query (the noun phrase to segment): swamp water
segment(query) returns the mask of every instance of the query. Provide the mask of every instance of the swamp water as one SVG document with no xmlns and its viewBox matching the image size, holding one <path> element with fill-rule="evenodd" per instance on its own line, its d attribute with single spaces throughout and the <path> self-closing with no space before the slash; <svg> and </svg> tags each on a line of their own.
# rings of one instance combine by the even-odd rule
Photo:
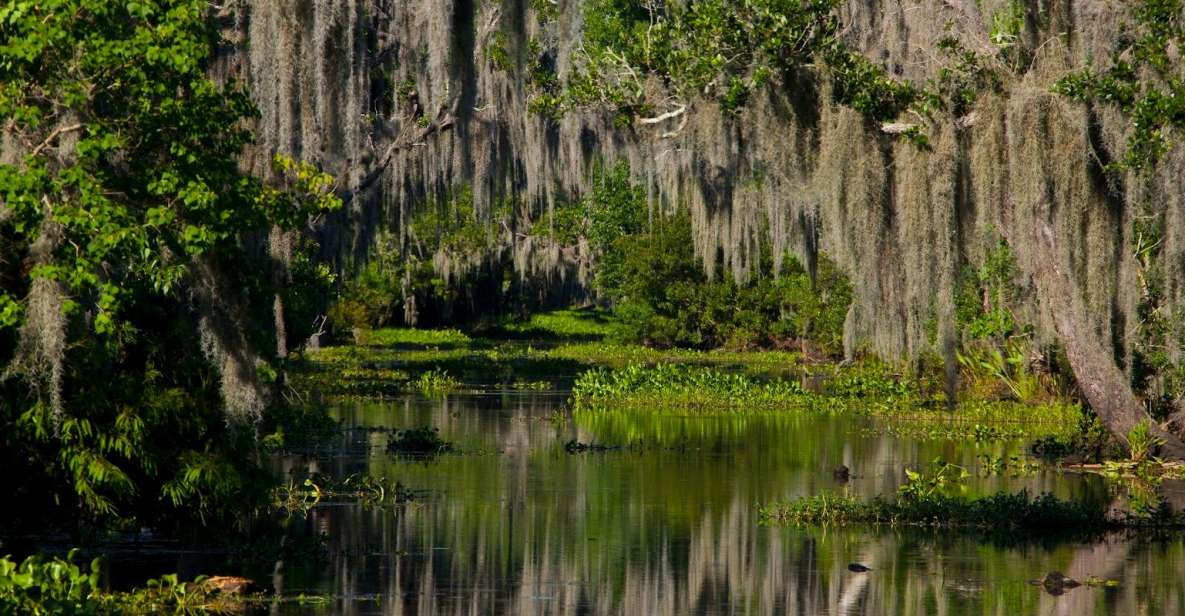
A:
<svg viewBox="0 0 1185 616">
<path fill-rule="evenodd" d="M 1108 499 L 1108 488 L 1102 479 L 1043 471 L 1015 476 L 977 473 L 980 455 L 1005 456 L 1024 452 L 1024 442 L 960 443 L 892 437 L 866 428 L 870 419 L 797 413 L 684 415 L 615 412 L 573 413 L 563 411 L 566 391 L 525 392 L 488 390 L 433 398 L 418 395 L 337 403 L 334 412 L 348 430 L 339 447 L 315 455 L 286 457 L 276 462 L 281 472 L 317 472 L 339 478 L 362 474 L 397 480 L 415 495 L 403 505 L 368 506 L 355 502 L 322 502 L 294 525 L 295 535 L 324 538 L 324 553 L 282 563 L 264 584 L 290 599 L 258 609 L 263 614 L 1173 614 L 1185 612 L 1185 543 L 1180 536 L 1112 536 L 1095 542 L 1043 540 L 1016 542 L 967 534 L 887 529 L 770 527 L 758 524 L 759 503 L 824 492 L 891 496 L 903 480 L 903 467 L 926 467 L 936 456 L 968 468 L 972 493 L 1003 491 L 1051 492 L 1063 498 Z M 386 452 L 387 430 L 433 426 L 460 451 L 427 459 L 402 457 Z M 1079 587 L 1057 597 L 1030 583 L 1053 569 L 1080 580 L 1093 576 L 1119 580 L 1115 588 Z M 196 554 L 171 565 L 186 575 L 209 563 Z M 564 445 L 572 440 L 612 447 L 602 451 L 570 452 Z M 850 481 L 842 484 L 832 474 L 840 462 L 853 469 Z M 847 571 L 853 561 L 873 568 L 868 574 Z"/>
</svg>

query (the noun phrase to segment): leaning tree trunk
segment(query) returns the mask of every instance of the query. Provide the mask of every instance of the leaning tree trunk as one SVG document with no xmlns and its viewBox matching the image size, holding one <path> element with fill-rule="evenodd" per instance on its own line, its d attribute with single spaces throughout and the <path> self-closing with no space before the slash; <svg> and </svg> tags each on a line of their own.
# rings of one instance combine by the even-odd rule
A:
<svg viewBox="0 0 1185 616">
<path fill-rule="evenodd" d="M 1142 420 L 1151 423 L 1153 433 L 1165 442 L 1160 452 L 1163 457 L 1185 461 L 1185 442 L 1155 423 L 1134 394 L 1123 372 L 1116 364 L 1105 343 L 1089 324 L 1084 302 L 1064 268 L 1060 265 L 1058 241 L 1047 223 L 1034 224 L 1034 274 L 1039 303 L 1051 312 L 1057 334 L 1081 390 L 1103 425 L 1126 446 L 1128 432 Z"/>
<path fill-rule="evenodd" d="M 268 246 L 271 263 L 274 290 L 273 307 L 273 317 L 276 339 L 276 357 L 281 360 L 286 358 L 288 354 L 286 318 L 285 311 L 281 289 L 292 283 L 291 266 L 292 253 L 291 248 L 292 243 L 291 232 L 287 232 L 273 224 L 269 234 Z"/>
</svg>

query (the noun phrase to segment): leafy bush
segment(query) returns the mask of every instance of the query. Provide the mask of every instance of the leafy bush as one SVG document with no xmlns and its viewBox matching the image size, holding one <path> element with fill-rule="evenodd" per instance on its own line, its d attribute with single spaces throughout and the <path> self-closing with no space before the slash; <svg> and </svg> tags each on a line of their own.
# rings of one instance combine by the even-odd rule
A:
<svg viewBox="0 0 1185 616">
<path fill-rule="evenodd" d="M 611 245 L 602 261 L 613 266 L 598 272 L 598 290 L 611 301 L 621 323 L 623 339 L 662 347 L 729 348 L 768 347 L 809 342 L 828 355 L 842 351 L 843 324 L 851 297 L 851 286 L 825 255 L 820 256 L 818 270 L 814 280 L 794 257 L 787 258 L 782 271 L 775 275 L 768 249 L 760 270 L 744 285 L 729 279 L 711 279 L 705 275 L 700 258 L 694 254 L 690 218 L 684 213 L 657 220 L 650 231 L 620 236 Z"/>
</svg>

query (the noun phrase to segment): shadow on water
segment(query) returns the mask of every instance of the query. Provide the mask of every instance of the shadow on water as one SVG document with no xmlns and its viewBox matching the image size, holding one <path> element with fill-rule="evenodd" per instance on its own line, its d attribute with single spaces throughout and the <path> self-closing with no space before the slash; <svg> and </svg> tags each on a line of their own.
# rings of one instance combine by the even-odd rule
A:
<svg viewBox="0 0 1185 616">
<path fill-rule="evenodd" d="M 385 431 L 362 430 L 335 455 L 284 463 L 332 474 L 364 473 L 395 478 L 425 493 L 418 501 L 390 509 L 344 504 L 313 509 L 301 528 L 327 536 L 328 565 L 311 576 L 287 575 L 284 593 L 321 593 L 335 598 L 329 606 L 282 605 L 280 613 L 742 614 L 747 613 L 832 614 L 1052 613 L 1057 614 L 1174 613 L 1185 607 L 1185 595 L 1175 577 L 1185 558 L 1182 538 L 1110 535 L 1094 541 L 1009 542 L 963 534 L 885 529 L 772 528 L 756 523 L 756 503 L 827 491 L 868 497 L 893 493 L 903 480 L 902 469 L 940 457 L 974 469 L 981 455 L 1006 456 L 1024 451 L 1025 442 L 963 443 L 864 434 L 847 418 L 794 414 L 695 416 L 637 413 L 555 413 L 564 397 L 553 393 L 508 392 L 429 399 L 409 395 L 394 401 L 342 403 L 337 412 L 346 425 L 393 429 L 430 425 L 465 453 L 437 456 L 425 464 L 385 454 Z M 1110 496 L 1101 479 L 1039 472 L 1016 476 L 972 474 L 972 493 L 1027 490 L 1078 499 L 1105 500 Z M 1056 570 L 1076 579 L 1115 579 L 1118 587 L 1078 587 L 1056 596 L 1030 582 Z M 570 455 L 564 445 L 573 441 L 613 448 Z M 839 483 L 831 470 L 841 462 L 853 470 L 849 482 Z M 848 571 L 849 562 L 872 567 L 866 574 Z"/>
<path fill-rule="evenodd" d="M 1181 535 L 1109 535 L 1095 540 L 1007 542 L 958 533 L 880 528 L 778 528 L 758 524 L 757 503 L 825 492 L 870 497 L 895 493 L 906 466 L 922 466 L 939 457 L 976 471 L 982 456 L 1004 457 L 1026 451 L 1022 441 L 959 442 L 869 434 L 851 417 L 787 413 L 696 416 L 632 412 L 564 413 L 562 392 L 499 391 L 438 397 L 407 395 L 384 401 L 342 401 L 334 411 L 347 429 L 334 450 L 275 459 L 275 470 L 295 476 L 380 477 L 407 487 L 413 498 L 387 507 L 347 501 L 325 502 L 292 519 L 287 541 L 324 548 L 288 558 L 262 573 L 264 584 L 290 600 L 259 608 L 269 614 L 965 614 L 1167 614 L 1185 611 L 1185 585 L 1178 583 L 1185 550 Z M 1007 491 L 1051 492 L 1062 498 L 1106 501 L 1112 496 L 1101 478 L 1042 471 L 1015 475 L 972 472 L 967 489 L 974 494 Z M 454 450 L 420 460 L 388 453 L 387 446 L 393 432 L 432 426 Z M 208 573 L 217 556 L 189 553 L 163 564 L 123 554 L 112 566 Z M 1054 570 L 1081 581 L 1115 579 L 1113 587 L 1080 586 L 1055 595 L 1032 583 Z M 614 448 L 571 455 L 564 448 L 570 441 Z M 832 470 L 841 463 L 852 470 L 847 482 L 838 480 Z M 848 569 L 853 562 L 872 568 L 861 574 Z M 300 595 L 324 597 L 323 601 L 297 602 Z"/>
</svg>

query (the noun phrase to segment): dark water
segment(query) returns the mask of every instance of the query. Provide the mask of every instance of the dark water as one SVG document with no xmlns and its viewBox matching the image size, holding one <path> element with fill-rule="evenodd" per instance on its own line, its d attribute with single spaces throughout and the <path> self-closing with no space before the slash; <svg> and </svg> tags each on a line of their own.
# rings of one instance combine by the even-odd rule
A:
<svg viewBox="0 0 1185 616">
<path fill-rule="evenodd" d="M 427 461 L 402 459 L 385 453 L 386 433 L 355 431 L 343 449 L 320 457 L 282 460 L 283 467 L 314 470 L 342 477 L 359 473 L 388 477 L 418 492 L 407 505 L 375 508 L 353 503 L 327 503 L 312 511 L 297 532 L 324 536 L 328 557 L 284 563 L 270 582 L 285 596 L 332 596 L 328 603 L 303 605 L 292 600 L 269 608 L 277 614 L 1175 614 L 1185 610 L 1185 545 L 1180 536 L 1113 538 L 1094 542 L 1034 542 L 1006 545 L 1002 539 L 927 532 L 778 528 L 758 525 L 757 503 L 826 491 L 870 496 L 894 493 L 906 465 L 926 465 L 937 456 L 969 467 L 972 492 L 1029 490 L 1085 499 L 1109 499 L 1103 480 L 1045 472 L 1017 477 L 981 477 L 975 472 L 978 454 L 1005 455 L 1024 450 L 1021 443 L 980 445 L 914 441 L 870 434 L 846 418 L 788 415 L 673 416 L 638 413 L 554 415 L 564 396 L 553 393 L 504 393 L 341 404 L 337 411 L 346 426 L 393 427 L 435 426 L 464 452 Z M 1056 597 L 1029 583 L 1052 569 L 1082 580 L 1091 575 L 1120 580 L 1118 588 L 1079 588 Z M 567 453 L 563 443 L 572 440 L 630 447 L 605 452 Z M 833 479 L 832 470 L 839 462 L 850 466 L 855 477 L 845 486 Z M 849 573 L 850 561 L 872 566 L 870 574 Z"/>
</svg>

